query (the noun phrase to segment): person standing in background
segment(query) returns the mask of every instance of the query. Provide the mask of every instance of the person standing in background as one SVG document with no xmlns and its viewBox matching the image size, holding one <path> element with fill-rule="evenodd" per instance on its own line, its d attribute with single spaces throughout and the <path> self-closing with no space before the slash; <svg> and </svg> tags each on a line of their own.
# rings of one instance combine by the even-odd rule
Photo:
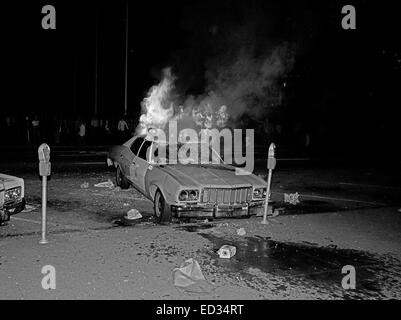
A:
<svg viewBox="0 0 401 320">
<path fill-rule="evenodd" d="M 30 125 L 29 116 L 26 116 L 25 118 L 26 126 L 27 142 L 28 146 L 30 144 L 31 140 L 30 129 Z"/>
<path fill-rule="evenodd" d="M 110 126 L 109 122 L 110 121 L 106 119 L 104 122 L 104 132 L 105 144 L 110 144 L 111 142 L 111 137 L 112 135 Z"/>
<path fill-rule="evenodd" d="M 127 140 L 127 135 L 129 128 L 127 123 L 124 118 L 123 116 L 119 121 L 118 124 L 117 128 L 120 141 L 123 142 L 126 138 Z"/>
<path fill-rule="evenodd" d="M 35 115 L 33 120 L 32 121 L 32 140 L 34 144 L 39 144 L 40 142 L 40 121 L 38 116 L 36 115 Z"/>
<path fill-rule="evenodd" d="M 89 134 L 90 134 L 90 139 L 92 144 L 97 144 L 95 143 L 99 142 L 99 121 L 96 115 L 91 119 L 90 127 L 91 126 Z"/>
<path fill-rule="evenodd" d="M 81 121 L 78 132 L 78 144 L 82 146 L 83 145 L 85 145 L 86 127 L 84 121 Z"/>
</svg>

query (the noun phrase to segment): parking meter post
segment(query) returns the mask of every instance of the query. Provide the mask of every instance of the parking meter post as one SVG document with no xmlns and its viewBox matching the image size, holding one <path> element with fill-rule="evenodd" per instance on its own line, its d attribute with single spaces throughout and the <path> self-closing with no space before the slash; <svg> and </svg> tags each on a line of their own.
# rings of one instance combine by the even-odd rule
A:
<svg viewBox="0 0 401 320">
<path fill-rule="evenodd" d="M 47 200 L 47 176 L 43 176 L 42 179 L 42 231 L 41 235 L 42 235 L 41 239 L 39 243 L 42 244 L 47 244 L 48 242 L 46 238 L 46 220 Z"/>
<path fill-rule="evenodd" d="M 263 217 L 262 224 L 268 224 L 267 217 L 269 202 L 269 198 L 271 187 L 272 172 L 275 167 L 276 163 L 275 154 L 275 147 L 274 143 L 271 143 L 269 148 L 267 165 L 268 171 L 267 188 L 266 193 L 266 197 L 264 209 L 264 213 Z"/>
<path fill-rule="evenodd" d="M 267 220 L 268 204 L 269 200 L 270 188 L 272 174 L 272 170 L 270 168 L 268 171 L 268 178 L 267 185 L 266 198 L 264 210 L 263 221 L 262 219 L 262 224 L 268 224 Z"/>
<path fill-rule="evenodd" d="M 42 178 L 42 228 L 40 244 L 47 244 L 48 242 L 46 238 L 46 227 L 47 193 L 47 177 L 50 176 L 51 171 L 50 156 L 50 148 L 46 143 L 40 145 L 38 149 L 39 167 L 39 174 Z"/>
</svg>

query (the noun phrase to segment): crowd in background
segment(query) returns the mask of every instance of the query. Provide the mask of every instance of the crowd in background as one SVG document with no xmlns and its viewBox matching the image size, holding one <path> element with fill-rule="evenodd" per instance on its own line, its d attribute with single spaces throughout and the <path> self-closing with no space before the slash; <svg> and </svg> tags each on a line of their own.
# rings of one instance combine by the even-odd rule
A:
<svg viewBox="0 0 401 320">
<path fill-rule="evenodd" d="M 74 145 L 85 146 L 102 146 L 120 144 L 126 141 L 135 134 L 138 123 L 134 119 L 124 116 L 106 119 L 106 118 L 94 116 L 90 117 L 74 117 L 65 118 L 53 116 L 48 117 L 35 115 L 21 116 L 14 116 L 11 115 L 0 118 L 0 145 L 38 145 L 45 142 L 51 145 L 70 146 Z M 251 128 L 255 130 L 254 134 L 255 138 L 254 143 L 256 147 L 264 147 L 272 141 L 278 145 L 285 145 L 295 149 L 305 151 L 309 149 L 311 141 L 311 134 L 301 123 L 289 124 L 284 125 L 279 121 L 275 121 L 271 119 L 266 119 L 263 121 L 255 121 L 244 116 L 237 124 L 237 128 L 247 129 Z"/>
<path fill-rule="evenodd" d="M 121 117 L 112 119 L 98 118 L 96 115 L 91 118 L 79 117 L 73 118 L 47 117 L 35 115 L 23 116 L 17 116 L 9 115 L 0 118 L 0 133 L 1 135 L 0 144 L 5 145 L 36 145 L 45 142 L 55 145 L 110 145 L 120 143 L 127 140 L 134 135 L 137 124 L 134 120 L 126 117 Z"/>
</svg>

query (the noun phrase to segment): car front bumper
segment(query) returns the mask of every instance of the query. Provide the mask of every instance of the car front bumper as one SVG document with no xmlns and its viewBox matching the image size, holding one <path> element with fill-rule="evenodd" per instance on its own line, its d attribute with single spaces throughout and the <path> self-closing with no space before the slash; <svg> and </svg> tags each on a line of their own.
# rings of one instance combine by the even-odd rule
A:
<svg viewBox="0 0 401 320">
<path fill-rule="evenodd" d="M 0 220 L 4 221 L 8 221 L 10 216 L 19 213 L 25 209 L 26 203 L 25 199 L 23 197 L 22 199 L 8 203 L 4 204 L 3 208 L 0 208 Z"/>
<path fill-rule="evenodd" d="M 264 201 L 254 201 L 248 203 L 231 205 L 213 204 L 194 204 L 172 205 L 171 209 L 174 216 L 178 218 L 218 218 L 241 217 L 247 217 L 255 215 L 262 215 L 264 211 Z"/>
</svg>

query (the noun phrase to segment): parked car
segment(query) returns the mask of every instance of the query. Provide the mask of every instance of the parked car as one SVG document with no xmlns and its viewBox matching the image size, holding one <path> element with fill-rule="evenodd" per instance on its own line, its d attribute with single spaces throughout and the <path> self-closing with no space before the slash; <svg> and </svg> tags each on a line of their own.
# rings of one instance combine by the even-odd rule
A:
<svg viewBox="0 0 401 320">
<path fill-rule="evenodd" d="M 131 185 L 153 202 L 155 216 L 158 222 L 170 222 L 172 217 L 203 218 L 235 217 L 256 215 L 263 212 L 267 185 L 263 179 L 253 174 L 245 175 L 236 175 L 235 167 L 224 163 L 218 155 L 219 163 L 200 163 L 196 161 L 185 164 L 180 163 L 179 159 L 168 154 L 169 146 L 166 142 L 153 141 L 147 136 L 135 136 L 122 145 L 112 147 L 109 151 L 107 157 L 107 165 L 116 167 L 116 184 L 123 189 L 129 188 Z M 218 153 L 208 145 L 210 155 Z M 181 145 L 176 145 L 178 151 Z"/>
<path fill-rule="evenodd" d="M 13 176 L 4 174 L 0 174 L 0 224 L 3 224 L 4 222 L 9 220 L 11 215 L 17 214 L 25 209 L 24 186 L 24 179 Z"/>
</svg>

